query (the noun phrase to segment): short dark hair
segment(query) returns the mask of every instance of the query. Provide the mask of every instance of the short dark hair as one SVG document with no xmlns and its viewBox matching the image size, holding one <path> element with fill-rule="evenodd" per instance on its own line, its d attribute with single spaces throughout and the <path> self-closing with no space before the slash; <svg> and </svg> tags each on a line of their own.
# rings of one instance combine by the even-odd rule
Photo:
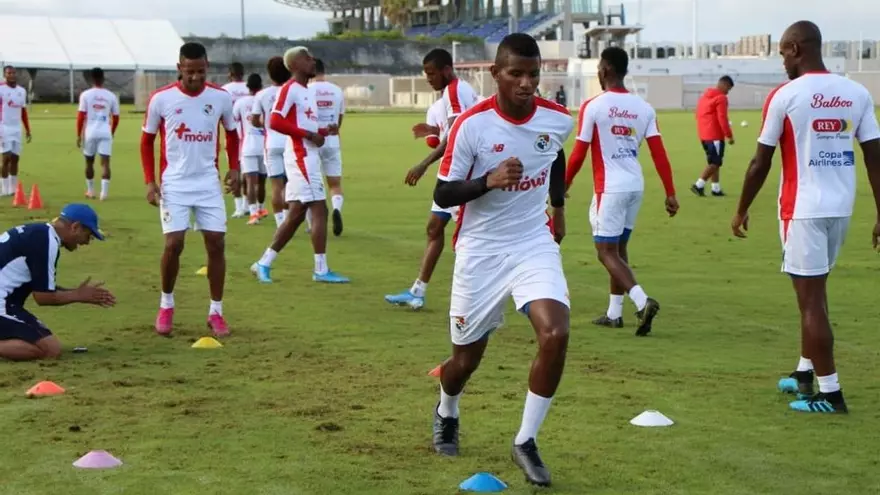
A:
<svg viewBox="0 0 880 495">
<path fill-rule="evenodd" d="M 499 44 L 496 54 L 496 64 L 501 63 L 504 56 L 513 55 L 530 58 L 541 57 L 540 49 L 535 38 L 525 33 L 512 33 L 505 36 Z"/>
<path fill-rule="evenodd" d="M 246 87 L 247 86 L 249 90 L 254 91 L 258 90 L 262 88 L 262 79 L 260 75 L 256 73 L 253 73 L 248 76 L 246 83 Z"/>
<path fill-rule="evenodd" d="M 15 70 L 16 68 L 12 65 L 6 65 L 2 67 L 4 72 L 9 69 Z"/>
<path fill-rule="evenodd" d="M 182 45 L 179 52 L 180 58 L 191 60 L 195 60 L 203 58 L 207 58 L 207 53 L 205 48 L 202 44 L 195 42 L 187 42 Z"/>
<path fill-rule="evenodd" d="M 620 47 L 613 46 L 604 49 L 601 54 L 601 59 L 607 62 L 613 69 L 616 75 L 621 78 L 625 77 L 628 72 L 628 65 L 629 57 L 626 51 Z"/>
<path fill-rule="evenodd" d="M 101 84 L 104 80 L 104 71 L 100 67 L 96 67 L 90 70 L 90 75 L 93 83 Z"/>
<path fill-rule="evenodd" d="M 244 77 L 244 65 L 239 62 L 232 62 L 229 66 L 229 73 L 235 77 L 240 78 Z"/>
<path fill-rule="evenodd" d="M 720 78 L 719 79 L 719 83 L 725 83 L 731 87 L 731 88 L 734 87 L 734 82 L 732 78 L 728 75 L 725 75 Z"/>
<path fill-rule="evenodd" d="M 453 62 L 451 54 L 447 50 L 440 48 L 436 48 L 427 53 L 423 59 L 423 65 L 431 63 L 438 69 L 442 69 L 446 67 L 453 67 Z"/>
<path fill-rule="evenodd" d="M 291 74 L 284 64 L 283 57 L 279 56 L 274 56 L 269 59 L 267 63 L 267 71 L 271 80 L 278 84 L 284 84 L 291 78 Z"/>
<path fill-rule="evenodd" d="M 325 67 L 324 63 L 321 59 L 317 58 L 315 58 L 315 70 L 316 74 L 324 74 L 325 72 Z"/>
</svg>

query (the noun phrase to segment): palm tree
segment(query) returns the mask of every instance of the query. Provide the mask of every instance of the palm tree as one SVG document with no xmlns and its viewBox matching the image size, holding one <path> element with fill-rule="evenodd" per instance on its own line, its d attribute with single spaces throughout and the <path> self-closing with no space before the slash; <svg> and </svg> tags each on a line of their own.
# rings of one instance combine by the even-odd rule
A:
<svg viewBox="0 0 880 495">
<path fill-rule="evenodd" d="M 381 0 L 380 4 L 384 16 L 388 18 L 392 26 L 404 31 L 409 26 L 410 18 L 415 1 L 413 0 Z"/>
</svg>

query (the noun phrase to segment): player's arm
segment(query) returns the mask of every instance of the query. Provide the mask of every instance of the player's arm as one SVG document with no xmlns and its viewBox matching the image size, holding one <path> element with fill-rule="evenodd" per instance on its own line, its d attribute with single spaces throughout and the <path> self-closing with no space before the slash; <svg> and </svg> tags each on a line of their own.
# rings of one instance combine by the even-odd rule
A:
<svg viewBox="0 0 880 495">
<path fill-rule="evenodd" d="M 870 185 L 873 192 L 877 213 L 872 238 L 873 245 L 875 249 L 880 245 L 880 128 L 875 114 L 873 98 L 868 93 L 864 112 L 855 131 L 855 137 L 859 142 L 861 147 Z"/>
<path fill-rule="evenodd" d="M 238 135 L 237 128 L 236 119 L 234 115 L 231 96 L 223 95 L 227 97 L 221 115 L 221 121 L 223 125 L 225 133 L 226 151 L 227 158 L 230 170 L 239 170 L 239 150 L 241 137 Z"/>
<path fill-rule="evenodd" d="M 115 133 L 119 123 L 120 117 L 120 110 L 119 103 L 118 99 L 114 97 L 112 104 L 111 111 L 111 136 L 115 136 Z"/>
<path fill-rule="evenodd" d="M 716 118 L 724 134 L 725 138 L 732 142 L 733 140 L 733 135 L 729 120 L 729 105 L 728 98 L 725 96 L 720 98 L 716 107 Z"/>
<path fill-rule="evenodd" d="M 315 143 L 320 138 L 319 134 L 299 127 L 286 117 L 296 110 L 293 96 L 290 92 L 290 85 L 285 85 L 280 92 L 270 117 L 269 124 L 270 128 L 282 134 L 289 136 L 307 139 Z"/>
<path fill-rule="evenodd" d="M 264 128 L 262 105 L 262 100 L 261 102 L 262 95 L 258 98 L 254 98 L 253 103 L 249 111 L 251 118 L 251 125 L 256 128 Z"/>
<path fill-rule="evenodd" d="M 469 136 L 467 122 L 462 122 L 458 125 L 453 125 L 448 137 L 451 144 L 447 145 L 446 139 L 441 145 L 445 150 L 438 174 L 438 178 L 434 192 L 434 200 L 442 209 L 464 204 L 480 197 L 490 191 L 487 174 L 477 178 L 469 178 L 476 156 L 474 147 L 471 142 L 473 138 Z"/>
<path fill-rule="evenodd" d="M 155 139 L 162 121 L 162 107 L 160 99 L 153 95 L 150 99 L 145 117 L 141 135 L 140 152 L 145 184 L 155 186 L 156 182 L 155 167 L 155 148 L 154 150 Z"/>
<path fill-rule="evenodd" d="M 342 95 L 339 99 L 339 110 L 337 126 L 337 134 L 341 129 L 345 112 L 345 99 Z"/>
<path fill-rule="evenodd" d="M 586 158 L 592 140 L 595 123 L 595 115 L 590 109 L 588 100 L 580 109 L 578 121 L 578 135 L 576 136 L 575 145 L 569 158 L 564 177 L 565 187 L 566 192 L 570 188 L 574 179 L 581 169 Z"/>
<path fill-rule="evenodd" d="M 76 132 L 77 138 L 81 138 L 84 127 L 85 122 L 87 115 L 87 106 L 85 98 L 86 94 L 85 92 L 80 94 L 79 103 L 76 122 Z"/>
<path fill-rule="evenodd" d="M 21 118 L 27 137 L 30 138 L 31 134 L 31 130 L 29 120 L 27 108 L 25 103 L 21 110 Z"/>
<path fill-rule="evenodd" d="M 652 113 L 649 122 L 645 136 L 648 147 L 657 172 L 663 185 L 667 199 L 675 196 L 675 190 L 672 170 L 666 149 L 659 131 L 656 115 Z"/>
</svg>

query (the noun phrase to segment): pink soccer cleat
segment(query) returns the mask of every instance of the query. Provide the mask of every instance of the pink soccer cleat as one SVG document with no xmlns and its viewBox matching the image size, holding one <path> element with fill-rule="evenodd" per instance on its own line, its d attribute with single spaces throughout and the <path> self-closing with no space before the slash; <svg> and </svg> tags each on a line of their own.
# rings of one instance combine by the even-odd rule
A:
<svg viewBox="0 0 880 495">
<path fill-rule="evenodd" d="M 208 327 L 212 330 L 213 334 L 218 337 L 224 337 L 229 335 L 229 331 L 228 326 L 223 316 L 216 313 L 214 313 L 209 315 L 207 322 Z"/>
<path fill-rule="evenodd" d="M 158 334 L 164 336 L 168 336 L 172 332 L 174 309 L 172 308 L 160 308 L 156 318 L 155 329 Z"/>
</svg>

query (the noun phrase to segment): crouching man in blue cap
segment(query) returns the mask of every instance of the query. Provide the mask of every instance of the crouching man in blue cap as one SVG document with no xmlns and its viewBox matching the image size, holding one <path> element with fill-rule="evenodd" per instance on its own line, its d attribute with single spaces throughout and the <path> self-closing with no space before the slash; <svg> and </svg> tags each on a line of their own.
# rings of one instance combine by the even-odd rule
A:
<svg viewBox="0 0 880 495">
<path fill-rule="evenodd" d="M 60 342 L 40 320 L 24 309 L 24 303 L 31 294 L 38 305 L 57 306 L 73 303 L 86 303 L 109 307 L 115 305 L 115 298 L 101 283 L 90 285 L 88 279 L 73 290 L 56 286 L 56 270 L 61 246 L 72 252 L 80 245 L 87 245 L 93 237 L 102 241 L 104 237 L 99 228 L 97 215 L 91 207 L 83 204 L 69 204 L 63 208 L 58 218 L 50 223 L 33 223 L 18 226 L 0 234 L 0 358 L 19 361 L 60 357 L 61 351 Z"/>
</svg>

